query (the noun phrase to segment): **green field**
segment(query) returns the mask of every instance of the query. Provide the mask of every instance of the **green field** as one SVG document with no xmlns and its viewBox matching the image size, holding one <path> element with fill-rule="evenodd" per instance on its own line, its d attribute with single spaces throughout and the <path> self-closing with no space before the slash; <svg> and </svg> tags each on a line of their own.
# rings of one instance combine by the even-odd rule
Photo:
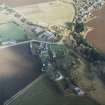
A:
<svg viewBox="0 0 105 105">
<path fill-rule="evenodd" d="M 60 94 L 58 93 L 60 92 L 57 92 L 56 88 L 51 85 L 51 81 L 48 79 L 47 78 L 45 75 L 40 76 L 38 79 L 37 79 L 34 81 L 28 86 L 17 94 L 4 104 L 5 105 L 100 105 L 98 104 L 94 101 L 93 100 L 88 98 L 89 97 L 81 97 L 73 95 L 73 94 L 69 96 L 64 96 Z"/>
<path fill-rule="evenodd" d="M 24 29 L 17 24 L 12 22 L 10 22 L 6 23 L 0 24 L 0 41 L 9 41 L 14 40 L 18 41 L 25 40 L 27 34 L 28 33 L 24 31 Z"/>
</svg>

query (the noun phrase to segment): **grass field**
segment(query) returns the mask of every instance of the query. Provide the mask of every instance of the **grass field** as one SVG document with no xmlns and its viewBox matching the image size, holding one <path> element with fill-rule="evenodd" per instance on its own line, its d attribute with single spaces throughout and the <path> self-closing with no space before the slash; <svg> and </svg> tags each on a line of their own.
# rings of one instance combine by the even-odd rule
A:
<svg viewBox="0 0 105 105">
<path fill-rule="evenodd" d="M 0 24 L 0 40 L 2 41 L 6 41 L 10 40 L 8 41 L 13 40 L 19 40 L 17 41 L 21 40 L 25 40 L 25 38 L 27 34 L 22 27 L 21 27 L 14 23 L 10 22 L 6 23 Z"/>
<path fill-rule="evenodd" d="M 47 79 L 44 75 L 42 75 L 36 80 L 32 82 L 34 83 L 32 83 L 27 87 L 21 91 L 17 94 L 4 104 L 5 105 L 98 105 L 97 103 L 87 97 L 80 97 L 73 95 L 68 96 L 64 96 L 59 94 L 58 93 L 55 88 L 56 87 L 52 87 L 51 85 L 51 81 Z"/>
</svg>

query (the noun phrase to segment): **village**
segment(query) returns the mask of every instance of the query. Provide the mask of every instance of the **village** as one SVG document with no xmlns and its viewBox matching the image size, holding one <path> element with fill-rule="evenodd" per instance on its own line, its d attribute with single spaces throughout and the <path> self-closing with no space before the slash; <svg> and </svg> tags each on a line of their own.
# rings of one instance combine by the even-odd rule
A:
<svg viewBox="0 0 105 105">
<path fill-rule="evenodd" d="M 97 75 L 97 71 L 95 67 L 93 66 L 98 65 L 100 65 L 105 62 L 105 55 L 97 50 L 92 44 L 88 42 L 84 34 L 87 30 L 88 30 L 86 25 L 84 24 L 87 22 L 88 18 L 92 16 L 93 11 L 101 9 L 104 4 L 105 0 L 73 0 L 73 4 L 75 11 L 75 13 L 74 17 L 71 22 L 67 21 L 62 25 L 63 24 L 51 25 L 41 25 L 41 23 L 37 24 L 30 21 L 22 14 L 18 12 L 14 9 L 4 4 L 0 6 L 2 13 L 8 16 L 11 16 L 10 22 L 22 28 L 23 32 L 27 33 L 24 38 L 20 40 L 14 39 L 9 39 L 9 38 L 3 41 L 2 42 L 2 37 L 0 37 L 0 48 L 3 49 L 20 45 L 27 44 L 28 48 L 31 53 L 34 59 L 34 57 L 36 57 L 40 60 L 41 64 L 41 75 L 44 75 L 51 81 L 51 85 L 60 95 L 65 97 L 68 96 L 75 95 L 73 96 L 86 97 L 90 97 L 97 102 L 97 97 L 96 95 L 100 90 L 98 86 L 97 88 L 97 83 L 99 86 L 103 84 L 100 79 Z M 21 93 L 19 93 L 19 94 L 11 98 L 10 97 L 10 101 L 5 102 L 4 105 L 14 105 L 15 101 L 16 103 L 19 97 L 19 99 Z M 92 67 L 95 68 L 90 74 L 89 80 L 88 78 L 89 72 L 91 72 Z M 102 101 L 102 105 L 104 105 L 104 100 L 102 99 L 103 100 L 98 100 L 99 104 Z M 69 1 L 64 2 L 69 4 Z M 26 102 L 26 99 L 22 101 Z M 102 95 L 104 96 L 104 91 Z M 14 100 L 14 97 L 15 97 L 16 100 Z M 65 1 L 61 1 L 59 2 L 63 2 Z M 90 71 L 88 71 L 88 67 L 89 69 Z M 91 79 L 91 75 L 93 79 Z M 102 87 L 102 91 L 104 90 Z M 94 86 L 92 85 L 95 84 Z M 24 90 L 22 93 L 23 94 Z"/>
</svg>

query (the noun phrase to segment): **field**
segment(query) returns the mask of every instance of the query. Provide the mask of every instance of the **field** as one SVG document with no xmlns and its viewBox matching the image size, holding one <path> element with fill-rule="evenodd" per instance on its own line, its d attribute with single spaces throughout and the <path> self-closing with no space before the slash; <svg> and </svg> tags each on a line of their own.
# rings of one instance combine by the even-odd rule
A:
<svg viewBox="0 0 105 105">
<path fill-rule="evenodd" d="M 104 100 L 105 94 L 105 88 L 103 83 L 98 76 L 94 73 L 93 73 L 95 69 L 95 67 L 91 65 L 91 67 L 88 62 L 87 62 L 82 59 L 81 59 L 80 63 L 80 67 L 76 68 L 78 69 L 73 69 L 74 74 L 74 78 L 77 78 L 76 82 L 77 82 L 80 87 L 91 97 L 102 105 L 105 105 L 105 98 Z"/>
<path fill-rule="evenodd" d="M 20 13 L 24 15 L 27 19 L 35 23 L 40 24 L 40 23 L 43 24 L 53 25 L 54 24 L 64 24 L 66 22 L 71 22 L 73 19 L 75 14 L 75 10 L 71 2 L 71 4 L 69 3 L 65 3 L 58 1 L 52 1 L 54 2 L 43 3 L 30 5 L 21 7 L 17 7 L 16 10 L 19 11 L 20 11 Z M 72 0 L 71 1 L 72 3 Z"/>
<path fill-rule="evenodd" d="M 3 41 L 7 41 L 14 40 L 18 41 L 25 40 L 27 33 L 28 32 L 24 31 L 24 29 L 16 24 L 12 22 L 7 22 L 9 23 L 1 23 L 0 26 L 0 40 Z"/>
<path fill-rule="evenodd" d="M 29 5 L 37 3 L 44 2 L 53 1 L 51 0 L 0 0 L 0 3 L 4 3 L 10 6 L 16 7 L 19 6 Z"/>
<path fill-rule="evenodd" d="M 0 49 L 0 66 L 1 64 L 0 69 L 0 105 L 8 99 L 14 95 L 19 91 L 25 87 L 27 85 L 37 78 L 40 74 L 40 63 L 37 57 L 33 56 L 32 55 L 31 50 L 30 52 L 29 45 L 27 44 L 22 44 L 24 45 L 20 45 L 16 46 L 3 49 Z"/>
<path fill-rule="evenodd" d="M 99 105 L 97 104 L 92 100 L 87 97 L 79 97 L 74 95 L 66 96 L 65 96 L 58 94 L 57 89 L 56 91 L 55 87 L 52 87 L 51 84 L 50 79 L 49 81 L 45 75 L 41 75 L 38 79 L 34 81 L 27 87 L 21 91 L 13 97 L 8 101 L 4 104 L 7 105 L 31 105 L 29 104 L 34 105 L 71 105 L 69 104 L 74 105 Z"/>
<path fill-rule="evenodd" d="M 0 24 L 5 23 L 11 20 L 11 16 L 10 18 L 9 15 L 7 19 L 7 15 L 3 14 L 0 13 Z"/>
<path fill-rule="evenodd" d="M 105 52 L 105 6 L 100 10 L 96 11 L 93 13 L 94 17 L 97 17 L 93 19 L 87 23 L 88 27 L 94 28 L 93 29 L 93 30 L 87 33 L 87 39 L 92 43 L 93 43 L 94 46 L 104 52 Z"/>
</svg>

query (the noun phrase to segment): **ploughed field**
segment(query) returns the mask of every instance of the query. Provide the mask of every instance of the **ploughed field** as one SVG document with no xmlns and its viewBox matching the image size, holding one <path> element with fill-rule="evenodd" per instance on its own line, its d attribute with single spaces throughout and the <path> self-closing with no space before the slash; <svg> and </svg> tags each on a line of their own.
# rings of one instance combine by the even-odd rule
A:
<svg viewBox="0 0 105 105">
<path fill-rule="evenodd" d="M 105 52 L 105 6 L 100 10 L 98 10 L 93 13 L 93 14 L 95 18 L 91 20 L 87 23 L 88 27 L 94 28 L 91 30 L 93 31 L 88 32 L 87 35 L 87 39 L 97 48 L 104 52 Z"/>
</svg>

